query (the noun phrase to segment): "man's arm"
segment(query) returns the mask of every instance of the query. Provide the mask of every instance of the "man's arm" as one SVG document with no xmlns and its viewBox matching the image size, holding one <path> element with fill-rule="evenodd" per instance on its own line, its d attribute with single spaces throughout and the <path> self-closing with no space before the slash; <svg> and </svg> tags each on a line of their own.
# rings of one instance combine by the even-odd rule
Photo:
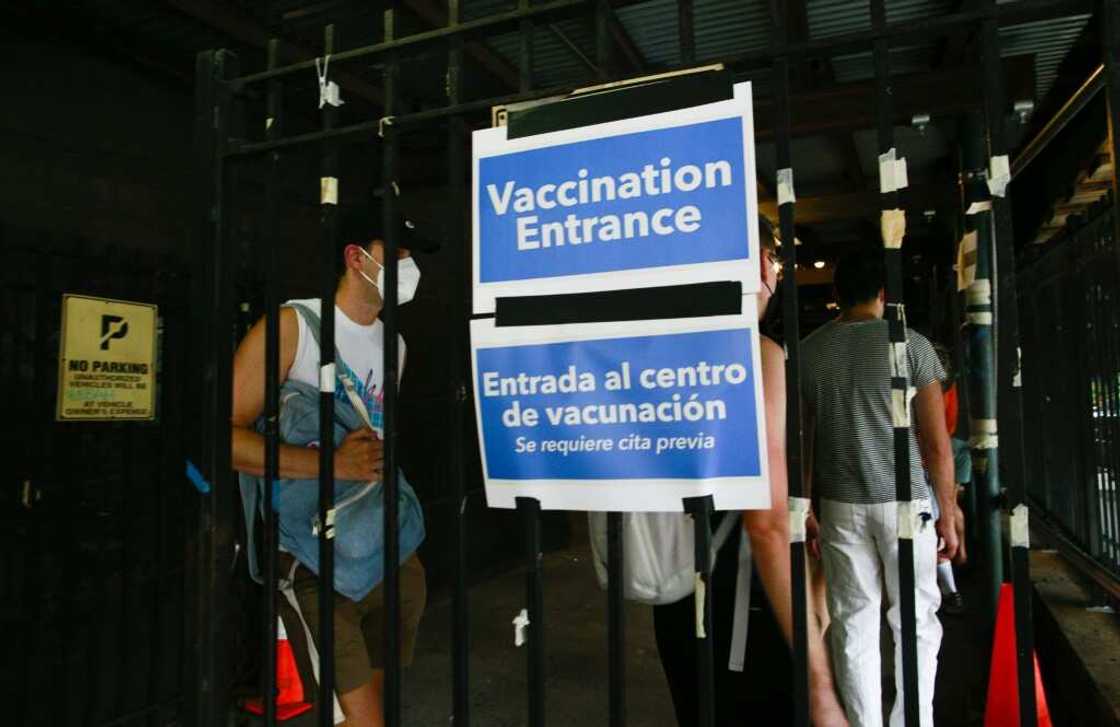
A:
<svg viewBox="0 0 1120 727">
<path fill-rule="evenodd" d="M 933 480 L 935 494 L 940 506 L 941 517 L 937 525 L 938 533 L 944 542 L 944 555 L 951 559 L 955 555 L 958 545 L 958 539 L 953 525 L 956 508 L 956 496 L 955 473 L 952 450 L 946 426 L 943 401 L 940 381 L 936 380 L 918 390 L 914 400 L 917 423 L 916 433 L 923 460 Z"/>
<path fill-rule="evenodd" d="M 265 438 L 253 428 L 264 409 L 265 391 L 265 320 L 261 319 L 251 329 L 239 346 L 235 354 L 233 369 L 232 416 L 232 457 L 234 469 L 248 474 L 260 476 L 264 474 L 265 454 Z M 318 476 L 318 450 L 281 444 L 279 452 L 279 477 L 287 479 L 309 479 Z M 298 343 L 298 314 L 288 307 L 280 310 L 278 383 L 283 384 L 293 363 Z"/>
<path fill-rule="evenodd" d="M 778 345 L 768 339 L 763 339 L 761 351 L 771 494 L 771 508 L 767 510 L 751 510 L 744 513 L 743 520 L 751 544 L 754 561 L 778 623 L 788 644 L 792 644 L 792 602 L 788 502 L 788 480 L 786 471 L 785 440 L 786 411 L 784 353 Z M 834 691 L 830 667 L 823 640 L 812 610 L 812 602 L 807 600 L 810 686 L 814 724 L 846 724 Z"/>
<path fill-rule="evenodd" d="M 265 322 L 262 318 L 250 331 L 239 346 L 234 358 L 232 404 L 232 456 L 234 469 L 248 474 L 260 476 L 264 474 L 265 456 L 265 437 L 255 430 L 254 425 L 264 409 L 265 391 Z M 335 451 L 335 476 L 341 480 L 373 480 L 379 478 L 383 459 L 381 442 L 367 429 L 363 428 L 348 435 Z M 279 479 L 315 479 L 319 472 L 319 453 L 317 449 L 281 443 L 279 447 Z M 285 306 L 280 313 L 278 381 L 283 385 L 294 361 L 299 338 L 297 312 Z"/>
</svg>

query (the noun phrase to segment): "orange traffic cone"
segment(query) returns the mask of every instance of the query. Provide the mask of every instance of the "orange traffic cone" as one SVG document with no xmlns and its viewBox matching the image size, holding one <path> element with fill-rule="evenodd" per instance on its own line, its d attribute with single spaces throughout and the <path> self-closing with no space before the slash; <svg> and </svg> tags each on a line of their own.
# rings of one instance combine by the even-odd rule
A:
<svg viewBox="0 0 1120 727">
<path fill-rule="evenodd" d="M 984 727 L 1019 727 L 1020 721 L 1017 669 L 1014 595 L 1011 583 L 1006 583 L 1001 586 L 998 606 L 987 701 Z M 1038 727 L 1053 727 L 1038 666 L 1037 654 L 1033 654 Z"/>
<path fill-rule="evenodd" d="M 304 700 L 304 690 L 299 674 L 294 654 L 282 621 L 278 619 L 278 635 L 276 647 L 276 671 L 277 705 L 276 714 L 279 721 L 287 720 L 311 710 L 312 705 Z M 245 701 L 244 708 L 252 714 L 264 715 L 264 706 L 262 698 L 250 698 Z"/>
</svg>

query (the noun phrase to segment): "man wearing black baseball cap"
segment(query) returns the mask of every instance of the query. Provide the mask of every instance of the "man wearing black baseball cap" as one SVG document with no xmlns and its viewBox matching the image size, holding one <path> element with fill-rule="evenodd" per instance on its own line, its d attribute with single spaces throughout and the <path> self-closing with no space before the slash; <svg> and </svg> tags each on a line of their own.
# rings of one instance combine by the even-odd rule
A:
<svg viewBox="0 0 1120 727">
<path fill-rule="evenodd" d="M 336 382 L 336 412 L 352 407 L 364 424 L 351 428 L 334 451 L 334 475 L 339 487 L 362 483 L 380 483 L 383 468 L 382 427 L 384 332 L 379 316 L 385 300 L 385 253 L 379 204 L 339 210 L 338 246 L 334 254 L 339 274 L 335 308 Z M 380 574 L 381 547 L 372 555 L 346 560 L 344 520 L 336 521 L 335 599 L 334 620 L 335 688 L 346 724 L 352 727 L 382 725 L 383 642 L 384 605 Z M 265 326 L 263 319 L 250 330 L 235 354 L 233 378 L 232 443 L 234 468 L 249 478 L 264 475 L 265 441 L 257 426 L 264 408 Z M 311 636 L 317 655 L 319 634 L 317 537 L 304 516 L 290 515 L 278 504 L 280 539 L 279 570 L 289 589 L 284 595 L 303 623 L 293 625 Z M 286 392 L 293 389 L 316 396 L 321 384 L 318 338 L 319 298 L 289 301 L 280 309 L 279 380 Z M 402 475 L 400 483 L 400 664 L 410 665 L 418 626 L 426 601 L 425 573 L 415 551 L 423 537 L 423 518 L 416 496 Z M 415 223 L 401 215 L 396 232 L 399 246 L 397 301 L 400 306 L 412 300 L 420 280 L 420 271 L 411 255 L 412 251 L 431 251 L 438 247 L 433 237 L 423 235 Z M 317 493 L 318 459 L 317 438 L 309 447 L 281 441 L 279 455 L 279 499 L 288 487 Z M 383 543 L 377 518 L 363 518 L 355 528 Z M 406 343 L 398 336 L 400 374 L 404 370 Z M 281 431 L 285 433 L 285 410 L 281 407 Z M 378 498 L 381 488 L 368 487 Z M 257 558 L 250 552 L 251 571 Z M 341 516 L 341 498 L 335 512 Z"/>
</svg>

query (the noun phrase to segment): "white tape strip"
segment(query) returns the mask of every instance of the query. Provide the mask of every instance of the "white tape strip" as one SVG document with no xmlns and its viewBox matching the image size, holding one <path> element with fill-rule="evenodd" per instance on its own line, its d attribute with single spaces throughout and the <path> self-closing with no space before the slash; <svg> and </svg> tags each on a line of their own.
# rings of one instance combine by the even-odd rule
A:
<svg viewBox="0 0 1120 727">
<path fill-rule="evenodd" d="M 265 123 L 265 127 L 266 131 L 271 129 L 272 125 L 273 125 L 274 121 L 273 117 L 267 117 Z"/>
<path fill-rule="evenodd" d="M 885 153 L 879 155 L 879 165 L 880 191 L 884 194 L 894 192 L 899 189 L 898 182 L 898 161 L 896 158 L 896 149 L 892 148 Z"/>
<path fill-rule="evenodd" d="M 696 638 L 701 639 L 706 639 L 706 630 L 704 624 L 704 616 L 706 592 L 706 585 L 700 573 L 695 573 L 695 582 L 694 586 L 695 596 L 695 626 Z"/>
<path fill-rule="evenodd" d="M 897 389 L 891 389 L 891 403 L 892 423 L 895 428 L 910 428 L 909 393 Z"/>
<path fill-rule="evenodd" d="M 992 301 L 992 287 L 990 279 L 976 279 L 969 285 L 966 295 L 966 301 L 968 305 L 990 305 Z"/>
<path fill-rule="evenodd" d="M 321 204 L 325 204 L 338 205 L 338 179 L 335 177 L 321 177 L 320 182 L 320 198 Z"/>
<path fill-rule="evenodd" d="M 336 371 L 335 364 L 331 363 L 321 367 L 320 372 L 320 392 L 324 392 L 331 393 L 335 392 Z"/>
<path fill-rule="evenodd" d="M 1029 548 L 1030 541 L 1029 530 L 1029 510 L 1026 504 L 1021 503 L 1012 510 L 1010 518 L 1010 541 L 1012 547 Z"/>
<path fill-rule="evenodd" d="M 970 312 L 965 315 L 969 323 L 980 326 L 989 326 L 993 325 L 993 314 L 990 312 Z"/>
<path fill-rule="evenodd" d="M 909 378 L 909 371 L 907 351 L 907 342 L 892 342 L 889 346 L 890 370 L 893 378 Z"/>
<path fill-rule="evenodd" d="M 795 194 L 792 168 L 785 168 L 777 170 L 777 200 L 779 206 L 788 203 L 794 203 L 796 200 Z"/>
<path fill-rule="evenodd" d="M 971 434 L 969 442 L 970 448 L 975 449 L 993 449 L 998 448 L 998 421 L 995 419 L 970 419 L 970 428 Z"/>
<path fill-rule="evenodd" d="M 907 162 L 905 157 L 897 158 L 895 165 L 895 178 L 896 190 L 901 190 L 908 187 L 908 177 Z"/>
<path fill-rule="evenodd" d="M 897 511 L 897 530 L 899 539 L 913 540 L 914 536 L 916 518 L 914 513 L 913 502 L 907 502 L 899 501 Z"/>
<path fill-rule="evenodd" d="M 967 209 L 965 213 L 967 215 L 971 215 L 978 214 L 982 212 L 990 212 L 992 208 L 992 205 L 990 200 L 973 202 Z"/>
<path fill-rule="evenodd" d="M 1021 347 L 1016 348 L 1017 355 L 1016 366 L 1012 381 L 1013 388 L 1022 388 L 1022 378 Z"/>
<path fill-rule="evenodd" d="M 340 97 L 340 91 L 338 85 L 334 82 L 328 81 L 328 71 L 330 56 L 328 53 L 320 66 L 320 58 L 315 58 L 315 64 L 319 90 L 319 101 L 318 108 L 322 109 L 324 105 L 328 104 L 336 108 L 344 104 Z"/>
<path fill-rule="evenodd" d="M 790 543 L 802 543 L 806 541 L 807 535 L 806 522 L 810 511 L 811 503 L 808 498 L 796 497 L 790 497 L 788 500 L 790 535 Z"/>
<path fill-rule="evenodd" d="M 987 184 L 992 195 L 1003 198 L 1006 194 L 1006 189 L 1011 181 L 1010 164 L 1008 155 L 1001 155 L 991 158 Z"/>
<path fill-rule="evenodd" d="M 530 622 L 527 609 L 522 609 L 512 621 L 514 628 L 515 647 L 523 646 L 527 639 L 526 636 L 527 628 Z"/>
<path fill-rule="evenodd" d="M 906 217 L 903 209 L 892 209 L 881 211 L 881 232 L 884 246 L 889 249 L 897 249 L 901 248 L 906 231 Z"/>
</svg>

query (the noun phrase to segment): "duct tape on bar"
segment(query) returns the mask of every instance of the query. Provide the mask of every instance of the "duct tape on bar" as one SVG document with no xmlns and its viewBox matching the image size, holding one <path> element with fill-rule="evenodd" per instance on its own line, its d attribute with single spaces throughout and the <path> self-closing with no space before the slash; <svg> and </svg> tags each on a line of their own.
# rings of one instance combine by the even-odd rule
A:
<svg viewBox="0 0 1120 727">
<path fill-rule="evenodd" d="M 701 573 L 697 572 L 695 576 L 694 590 L 695 594 L 695 626 L 696 638 L 701 639 L 706 639 L 706 633 L 704 616 L 705 610 L 706 584 Z"/>
<path fill-rule="evenodd" d="M 336 369 L 335 364 L 331 363 L 321 367 L 320 372 L 320 392 L 331 393 L 335 393 Z"/>
<path fill-rule="evenodd" d="M 909 371 L 907 351 L 907 343 L 904 341 L 900 342 L 891 342 L 889 345 L 889 354 L 891 374 L 893 378 L 909 379 Z"/>
<path fill-rule="evenodd" d="M 1007 187 L 1011 181 L 1011 176 L 1009 159 L 1008 155 L 1000 155 L 991 158 L 987 183 L 989 190 L 993 196 L 1000 197 L 1005 197 Z"/>
<path fill-rule="evenodd" d="M 901 209 L 891 209 L 881 211 L 881 233 L 884 246 L 889 249 L 897 249 L 901 248 L 906 231 L 906 220 L 905 211 Z"/>
<path fill-rule="evenodd" d="M 336 108 L 344 104 L 340 97 L 340 90 L 337 84 L 328 80 L 328 71 L 330 56 L 328 53 L 323 60 L 322 64 L 320 64 L 320 58 L 315 58 L 315 67 L 318 80 L 319 94 L 319 99 L 318 108 L 321 109 L 328 104 Z"/>
<path fill-rule="evenodd" d="M 321 177 L 320 182 L 320 200 L 321 204 L 325 204 L 338 205 L 338 179 L 335 177 Z"/>
<path fill-rule="evenodd" d="M 807 537 L 807 532 L 806 523 L 810 512 L 811 502 L 809 498 L 795 497 L 789 497 L 788 502 L 789 516 L 790 538 L 790 543 L 802 543 L 806 541 Z"/>
<path fill-rule="evenodd" d="M 1016 365 L 1012 380 L 1012 388 L 1022 388 L 1022 356 L 1021 347 L 1016 346 Z"/>
<path fill-rule="evenodd" d="M 971 434 L 969 442 L 970 448 L 975 449 L 994 449 L 998 448 L 998 421 L 995 419 L 970 419 L 970 428 Z"/>
<path fill-rule="evenodd" d="M 514 628 L 514 638 L 515 646 L 519 647 L 525 644 L 527 639 L 527 628 L 530 622 L 527 609 L 522 609 L 512 621 Z"/>
<path fill-rule="evenodd" d="M 990 306 L 992 302 L 992 287 L 990 279 L 981 278 L 973 280 L 966 290 L 966 305 L 971 306 Z M 993 325 L 993 313 L 989 311 L 970 311 L 965 314 L 968 322 L 975 325 L 988 326 Z"/>
<path fill-rule="evenodd" d="M 899 501 L 897 512 L 897 530 L 899 539 L 913 540 L 919 515 L 916 509 L 914 501 Z"/>
<path fill-rule="evenodd" d="M 794 203 L 796 200 L 793 177 L 793 172 L 792 168 L 784 168 L 777 171 L 777 198 L 779 206 L 789 203 Z"/>
<path fill-rule="evenodd" d="M 965 291 L 975 282 L 978 256 L 977 244 L 978 240 L 977 232 L 973 230 L 963 235 L 957 248 L 957 291 Z"/>
<path fill-rule="evenodd" d="M 1010 518 L 1010 542 L 1012 547 L 1029 548 L 1030 541 L 1029 530 L 1029 508 L 1025 503 L 1021 503 L 1013 508 Z"/>
<path fill-rule="evenodd" d="M 970 204 L 965 213 L 967 215 L 973 215 L 985 212 L 990 212 L 992 208 L 991 200 L 984 200 L 982 201 L 977 201 Z"/>
<path fill-rule="evenodd" d="M 887 152 L 879 156 L 880 191 L 884 194 L 899 191 L 908 187 L 908 176 L 906 158 L 896 158 L 896 149 L 892 148 Z"/>
<path fill-rule="evenodd" d="M 895 428 L 909 428 L 911 424 L 909 401 L 916 395 L 915 387 L 908 387 L 905 391 L 896 388 L 892 388 L 891 393 L 891 405 L 892 423 Z"/>
</svg>

